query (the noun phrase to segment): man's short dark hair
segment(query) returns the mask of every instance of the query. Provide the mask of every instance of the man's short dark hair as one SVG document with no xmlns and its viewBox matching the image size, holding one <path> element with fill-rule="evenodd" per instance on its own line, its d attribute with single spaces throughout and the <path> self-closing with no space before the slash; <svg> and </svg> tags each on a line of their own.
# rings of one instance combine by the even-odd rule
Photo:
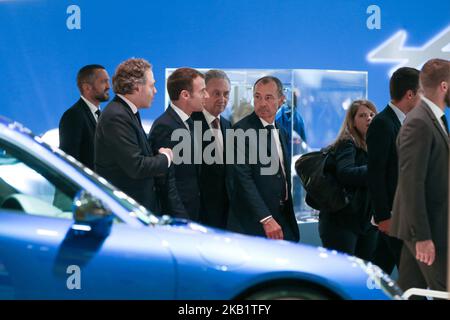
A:
<svg viewBox="0 0 450 320">
<path fill-rule="evenodd" d="M 400 101 L 404 97 L 408 90 L 411 90 L 415 95 L 419 87 L 419 70 L 413 68 L 407 67 L 403 67 L 396 70 L 391 77 L 390 82 L 390 96 L 393 101 Z"/>
<path fill-rule="evenodd" d="M 420 73 L 420 81 L 424 89 L 433 89 L 438 87 L 444 81 L 449 81 L 450 77 L 450 61 L 442 59 L 431 59 L 424 64 Z"/>
<path fill-rule="evenodd" d="M 102 65 L 96 64 L 91 64 L 83 67 L 78 71 L 77 78 L 77 85 L 81 93 L 82 91 L 82 85 L 83 83 L 87 83 L 92 84 L 95 79 L 95 71 L 99 69 L 101 69 L 105 70 L 105 69 Z"/>
<path fill-rule="evenodd" d="M 187 90 L 188 92 L 192 93 L 193 89 L 193 80 L 198 77 L 205 78 L 203 74 L 197 70 L 190 68 L 179 68 L 172 73 L 167 80 L 167 90 L 171 101 L 178 101 L 180 94 L 183 90 Z"/>
<path fill-rule="evenodd" d="M 281 82 L 277 77 L 271 76 L 265 76 L 259 79 L 255 82 L 253 87 L 253 91 L 255 91 L 256 85 L 260 83 L 265 84 L 269 84 L 267 83 L 273 82 L 276 84 L 277 88 L 277 92 L 279 96 L 280 97 L 284 95 L 283 90 L 283 86 Z"/>
<path fill-rule="evenodd" d="M 227 75 L 224 71 L 220 70 L 211 69 L 205 73 L 205 84 L 207 85 L 210 80 L 215 79 L 223 79 L 227 81 L 230 85 L 230 80 Z"/>
</svg>

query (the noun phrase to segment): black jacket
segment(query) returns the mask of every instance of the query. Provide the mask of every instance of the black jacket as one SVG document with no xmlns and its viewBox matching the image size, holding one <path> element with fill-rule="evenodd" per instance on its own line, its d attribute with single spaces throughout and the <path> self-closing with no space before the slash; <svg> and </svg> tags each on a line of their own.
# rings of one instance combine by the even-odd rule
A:
<svg viewBox="0 0 450 320">
<path fill-rule="evenodd" d="M 368 182 L 374 210 L 374 218 L 376 223 L 390 218 L 398 177 L 398 159 L 396 147 L 396 141 L 401 125 L 395 113 L 390 106 L 388 106 L 375 117 L 370 125 L 367 133 L 368 159 Z"/>
<path fill-rule="evenodd" d="M 70 155 L 94 171 L 94 139 L 96 124 L 94 116 L 87 105 L 81 97 L 73 106 L 66 110 L 60 120 L 59 127 L 59 133 L 60 149 Z"/>
<path fill-rule="evenodd" d="M 223 164 L 207 164 L 203 160 L 201 167 L 199 179 L 201 194 L 201 212 L 200 221 L 207 225 L 220 228 L 226 228 L 232 184 L 231 185 L 232 173 L 232 165 L 226 165 L 226 130 L 231 129 L 231 125 L 229 121 L 223 117 L 220 117 L 220 128 L 222 133 L 224 146 L 222 155 L 224 162 Z M 206 120 L 203 112 L 194 112 L 191 117 L 195 121 L 200 121 L 202 126 L 202 136 L 210 127 Z M 203 141 L 202 148 L 203 152 L 214 140 L 213 136 L 211 141 Z"/>
<path fill-rule="evenodd" d="M 367 151 L 357 147 L 353 140 L 348 139 L 341 142 L 335 147 L 335 155 L 336 175 L 337 179 L 349 195 L 350 199 L 350 204 L 340 211 L 332 212 L 320 211 L 320 219 L 327 219 L 341 226 L 349 229 L 356 233 L 365 233 L 371 226 L 370 219 L 371 221 L 372 213 L 368 189 L 367 164 Z"/>
<path fill-rule="evenodd" d="M 167 157 L 162 154 L 154 153 L 148 142 L 147 137 L 138 120 L 130 108 L 120 97 L 116 96 L 104 109 L 98 123 L 95 138 L 95 168 L 99 174 L 140 203 L 155 213 L 165 213 L 183 217 L 183 211 L 179 208 L 176 197 L 173 192 L 174 186 L 172 181 L 172 191 L 169 187 L 163 198 L 158 197 L 159 182 L 158 177 L 164 177 L 169 171 Z"/>
<path fill-rule="evenodd" d="M 181 201 L 190 220 L 199 221 L 200 216 L 201 198 L 199 182 L 199 170 L 201 169 L 199 164 L 194 164 L 191 156 L 191 163 L 174 164 L 174 173 L 177 196 Z M 169 106 L 166 110 L 160 117 L 156 119 L 152 126 L 149 136 L 149 141 L 151 141 L 152 149 L 155 154 L 159 148 L 164 147 L 173 149 L 178 143 L 178 141 L 172 141 L 171 136 L 174 131 L 178 129 L 183 129 L 188 133 L 186 126 L 173 108 Z M 164 183 L 162 191 L 164 193 L 168 192 L 163 190 L 170 186 Z M 173 156 L 176 157 L 176 151 Z M 191 155 L 195 153 L 193 151 Z"/>
<path fill-rule="evenodd" d="M 236 164 L 233 171 L 234 175 L 234 185 L 232 199 L 232 208 L 228 223 L 228 228 L 235 231 L 247 234 L 261 236 L 265 237 L 265 233 L 260 220 L 270 215 L 274 218 L 281 227 L 285 236 L 285 240 L 295 241 L 299 241 L 299 231 L 296 219 L 294 214 L 292 202 L 290 176 L 290 159 L 287 155 L 287 133 L 276 124 L 278 129 L 284 157 L 284 165 L 287 179 L 285 180 L 280 165 L 277 173 L 272 175 L 265 175 L 261 174 L 261 169 L 270 165 L 263 165 L 259 159 L 256 164 L 249 164 L 249 144 L 247 139 L 245 146 L 245 154 L 246 164 Z M 235 130 L 240 129 L 244 130 L 253 129 L 259 130 L 264 128 L 260 120 L 254 112 L 233 125 Z M 286 180 L 288 185 L 288 200 L 284 211 L 280 212 L 280 201 L 286 186 L 285 183 Z M 255 148 L 259 155 L 259 138 Z M 235 153 L 239 152 L 235 146 Z"/>
</svg>

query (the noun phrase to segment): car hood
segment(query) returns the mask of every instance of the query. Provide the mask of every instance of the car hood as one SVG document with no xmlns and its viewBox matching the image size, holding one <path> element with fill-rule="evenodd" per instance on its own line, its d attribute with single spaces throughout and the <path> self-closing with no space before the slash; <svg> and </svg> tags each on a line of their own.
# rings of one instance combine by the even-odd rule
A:
<svg viewBox="0 0 450 320">
<path fill-rule="evenodd" d="M 263 274 L 269 277 L 291 277 L 320 283 L 344 298 L 364 297 L 363 292 L 373 289 L 374 295 L 369 298 L 386 297 L 381 291 L 379 280 L 383 278 L 385 282 L 395 286 L 392 280 L 377 267 L 358 258 L 323 248 L 279 240 L 270 240 L 260 237 L 249 236 L 212 228 L 187 220 L 174 219 L 170 224 L 162 227 L 160 235 L 166 246 L 172 251 L 177 262 L 183 265 L 186 260 L 192 260 L 194 256 L 207 268 L 211 268 L 221 272 L 236 273 L 245 272 L 259 277 Z"/>
</svg>

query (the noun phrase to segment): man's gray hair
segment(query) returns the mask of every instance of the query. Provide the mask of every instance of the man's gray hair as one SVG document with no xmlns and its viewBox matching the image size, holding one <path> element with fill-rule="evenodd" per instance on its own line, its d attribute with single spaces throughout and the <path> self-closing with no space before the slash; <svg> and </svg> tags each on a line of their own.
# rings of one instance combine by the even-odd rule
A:
<svg viewBox="0 0 450 320">
<path fill-rule="evenodd" d="M 215 79 L 225 79 L 230 85 L 230 80 L 225 72 L 221 70 L 212 69 L 205 73 L 205 84 L 207 85 L 210 80 Z"/>
</svg>

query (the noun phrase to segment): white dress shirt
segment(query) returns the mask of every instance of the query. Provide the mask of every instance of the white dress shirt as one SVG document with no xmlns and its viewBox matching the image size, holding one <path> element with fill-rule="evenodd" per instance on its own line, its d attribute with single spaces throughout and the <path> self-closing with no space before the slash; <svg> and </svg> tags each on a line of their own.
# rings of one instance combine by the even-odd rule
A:
<svg viewBox="0 0 450 320">
<path fill-rule="evenodd" d="M 86 103 L 94 117 L 95 120 L 98 121 L 98 117 L 96 113 L 97 110 L 99 110 L 99 107 L 94 105 L 93 103 L 88 100 L 82 95 L 81 94 L 81 99 Z"/>
<path fill-rule="evenodd" d="M 277 148 L 277 152 L 279 156 L 282 169 L 284 175 L 286 176 L 285 172 L 284 163 L 284 157 L 281 145 L 278 129 L 274 130 L 271 131 L 274 135 L 275 143 Z M 275 128 L 276 128 L 275 123 L 271 123 L 271 124 L 260 118 L 260 120 L 265 128 L 267 125 L 271 125 Z M 268 143 L 270 143 L 269 140 Z"/>
<path fill-rule="evenodd" d="M 189 130 L 189 126 L 186 121 L 191 117 L 185 113 L 182 109 L 178 107 L 172 102 L 170 102 L 170 104 L 173 109 L 178 115 L 181 119 L 188 130 Z"/>
<path fill-rule="evenodd" d="M 400 109 L 391 102 L 389 102 L 389 105 L 396 115 L 398 119 L 401 124 L 402 126 L 404 121 L 406 117 L 406 116 Z"/>
<path fill-rule="evenodd" d="M 121 94 L 117 94 L 121 99 L 125 101 L 128 106 L 129 106 L 135 116 L 138 111 L 138 108 L 133 104 L 135 103 L 133 103 L 122 95 Z"/>
</svg>

